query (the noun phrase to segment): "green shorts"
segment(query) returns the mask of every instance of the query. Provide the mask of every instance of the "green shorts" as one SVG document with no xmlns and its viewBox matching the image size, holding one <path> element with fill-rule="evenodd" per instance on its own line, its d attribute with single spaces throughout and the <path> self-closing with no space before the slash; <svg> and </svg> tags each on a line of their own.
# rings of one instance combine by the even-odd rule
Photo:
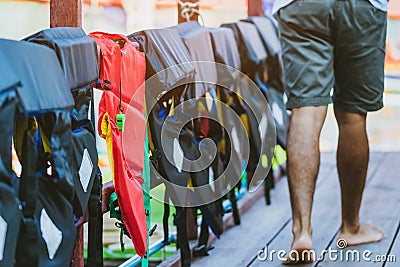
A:
<svg viewBox="0 0 400 267">
<path fill-rule="evenodd" d="M 387 13 L 376 8 L 367 0 L 297 0 L 278 11 L 278 21 L 281 34 L 282 53 L 288 98 L 287 107 L 289 109 L 307 106 L 320 106 L 327 105 L 333 102 L 335 106 L 348 112 L 363 113 L 377 110 L 383 107 L 384 73 L 385 46 L 386 36 Z"/>
</svg>

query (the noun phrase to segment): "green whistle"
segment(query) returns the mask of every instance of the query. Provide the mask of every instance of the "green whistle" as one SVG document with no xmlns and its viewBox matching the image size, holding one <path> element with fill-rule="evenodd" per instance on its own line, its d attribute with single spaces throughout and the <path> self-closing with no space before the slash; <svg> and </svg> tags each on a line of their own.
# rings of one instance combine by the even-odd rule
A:
<svg viewBox="0 0 400 267">
<path fill-rule="evenodd" d="M 120 131 L 124 131 L 125 115 L 126 114 L 120 113 L 116 115 L 116 124 L 119 130 Z"/>
</svg>

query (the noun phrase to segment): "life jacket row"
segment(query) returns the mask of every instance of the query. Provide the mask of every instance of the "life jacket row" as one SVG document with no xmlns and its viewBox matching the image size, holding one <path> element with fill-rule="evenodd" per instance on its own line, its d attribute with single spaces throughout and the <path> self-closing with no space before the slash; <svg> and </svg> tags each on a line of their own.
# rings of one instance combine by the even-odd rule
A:
<svg viewBox="0 0 400 267">
<path fill-rule="evenodd" d="M 167 187 L 165 199 L 170 199 L 176 207 L 177 244 L 181 250 L 182 266 L 190 266 L 191 257 L 186 230 L 186 206 L 199 207 L 204 218 L 198 246 L 207 245 L 209 227 L 218 237 L 222 232 L 222 217 L 224 213 L 220 199 L 209 201 L 187 189 L 185 197 L 174 185 L 186 188 L 209 185 L 211 176 L 221 176 L 231 160 L 241 163 L 235 165 L 231 174 L 240 182 L 244 172 L 249 178 L 261 165 L 264 175 L 251 181 L 255 188 L 263 181 L 271 165 L 275 141 L 285 147 L 288 120 L 283 97 L 284 87 L 278 33 L 272 19 L 264 17 L 254 17 L 210 30 L 194 22 L 183 23 L 173 27 L 140 31 L 127 36 L 97 32 L 88 35 L 80 28 L 59 28 L 44 30 L 21 41 L 0 40 L 0 123 L 2 139 L 0 151 L 0 266 L 70 266 L 75 237 L 75 220 L 84 214 L 93 190 L 101 181 L 95 140 L 93 87 L 103 91 L 98 110 L 97 133 L 106 140 L 116 193 L 127 235 L 131 237 L 137 254 L 144 258 L 147 249 L 149 230 L 148 190 L 163 184 Z M 201 156 L 201 142 L 206 138 L 212 139 L 218 149 L 210 165 L 198 171 L 186 167 L 183 158 L 176 157 L 170 161 L 167 151 L 178 151 L 193 162 Z M 242 155 L 244 140 L 232 139 L 237 114 L 246 129 L 246 138 L 249 145 L 249 159 Z M 23 169 L 18 178 L 10 165 L 13 146 Z M 267 120 L 260 124 L 258 119 L 266 115 L 254 112 L 263 102 L 270 105 L 273 114 L 266 114 Z M 237 183 L 224 183 L 223 192 L 233 192 L 230 198 L 235 203 L 234 191 Z M 249 89 L 252 81 L 261 89 L 264 102 L 257 98 L 259 94 Z M 265 132 L 273 127 L 272 116 L 275 122 L 277 139 L 273 140 Z M 222 111 L 220 102 L 226 104 L 233 110 L 232 114 Z M 237 79 L 237 69 L 247 75 L 250 79 Z M 197 62 L 216 62 L 228 67 L 222 69 L 213 64 L 201 64 Z M 178 106 L 189 101 L 189 106 L 183 109 Z"/>
<path fill-rule="evenodd" d="M 93 86 L 98 80 L 98 68 L 95 43 L 82 29 L 72 28 L 44 30 L 21 41 L 0 39 L 0 112 L 1 116 L 0 199 L 0 266 L 69 266 L 75 241 L 76 219 L 84 214 L 95 180 L 101 184 L 101 176 L 98 171 L 94 128 L 89 115 Z M 13 147 L 22 168 L 18 177 L 12 169 L 12 151 Z"/>
<path fill-rule="evenodd" d="M 203 220 L 198 245 L 199 255 L 207 255 L 208 226 L 218 238 L 222 232 L 222 217 L 224 213 L 221 200 L 212 198 L 217 190 L 208 187 L 210 192 L 190 190 L 187 186 L 201 187 L 213 183 L 224 186 L 220 192 L 228 193 L 233 209 L 235 224 L 240 223 L 234 192 L 243 175 L 247 173 L 247 183 L 250 188 L 257 188 L 268 176 L 270 180 L 267 186 L 271 186 L 272 176 L 270 170 L 276 142 L 285 149 L 288 120 L 284 102 L 284 85 L 278 29 L 271 18 L 263 17 L 252 17 L 243 21 L 223 25 L 219 28 L 205 28 L 194 22 L 183 23 L 173 27 L 158 29 L 145 30 L 128 35 L 128 39 L 139 44 L 139 49 L 145 53 L 146 63 L 146 98 L 152 167 L 156 170 L 151 172 L 151 183 L 154 188 L 163 178 L 167 180 L 164 202 L 170 198 L 176 209 L 174 220 L 177 227 L 177 245 L 180 249 L 182 266 L 190 266 L 192 256 L 189 248 L 185 207 L 197 207 L 201 212 Z M 199 162 L 194 162 L 208 152 L 201 151 L 201 141 L 208 137 L 216 144 L 217 152 L 209 166 L 193 171 Z M 239 116 L 246 131 L 245 138 L 249 144 L 249 158 L 244 157 L 243 152 L 246 140 L 235 138 L 237 126 L 234 116 Z M 185 169 L 185 160 L 173 155 L 177 150 L 195 164 L 189 162 Z M 221 102 L 231 108 L 234 112 L 221 109 Z M 235 163 L 228 174 L 224 173 L 229 167 L 230 161 Z M 164 222 L 165 243 L 167 241 L 167 226 Z M 269 104 L 272 114 L 265 110 Z M 217 183 L 218 180 L 229 181 L 221 184 Z M 239 70 L 243 72 L 247 77 L 240 76 Z M 168 131 L 162 131 L 167 124 Z M 224 178 L 211 181 L 220 176 Z M 195 119 L 193 114 L 199 114 Z"/>
</svg>

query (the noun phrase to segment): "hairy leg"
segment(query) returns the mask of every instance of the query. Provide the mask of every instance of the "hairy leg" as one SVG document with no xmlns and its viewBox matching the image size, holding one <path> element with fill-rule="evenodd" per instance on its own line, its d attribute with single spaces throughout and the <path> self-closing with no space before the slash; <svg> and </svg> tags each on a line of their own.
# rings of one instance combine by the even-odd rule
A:
<svg viewBox="0 0 400 267">
<path fill-rule="evenodd" d="M 335 114 L 339 128 L 339 137 L 337 153 L 337 167 L 340 180 L 341 190 L 342 212 L 342 224 L 339 237 L 345 239 L 349 245 L 355 245 L 379 241 L 383 235 L 383 231 L 371 224 L 361 225 L 359 218 L 359 212 L 366 180 L 369 157 L 369 148 L 368 139 L 366 131 L 366 114 L 362 114 L 345 112 L 335 107 Z"/>
<path fill-rule="evenodd" d="M 291 119 L 287 145 L 288 161 L 288 178 L 293 220 L 293 240 L 291 248 L 287 258 L 284 263 L 291 263 L 296 262 L 296 260 L 289 258 L 291 254 L 301 253 L 304 251 L 312 249 L 312 229 L 310 220 L 314 193 L 316 181 L 319 169 L 320 160 L 319 139 L 321 130 L 326 117 L 327 110 L 327 106 L 319 106 L 317 107 L 304 107 L 293 109 Z M 305 258 L 297 261 L 307 261 Z M 314 259 L 309 259 L 308 261 L 312 261 Z"/>
</svg>

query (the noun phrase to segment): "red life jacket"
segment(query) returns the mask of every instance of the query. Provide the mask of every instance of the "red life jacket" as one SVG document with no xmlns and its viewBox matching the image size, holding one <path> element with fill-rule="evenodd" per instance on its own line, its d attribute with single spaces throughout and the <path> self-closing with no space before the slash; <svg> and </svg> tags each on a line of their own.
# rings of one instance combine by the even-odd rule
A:
<svg viewBox="0 0 400 267">
<path fill-rule="evenodd" d="M 133 242 L 136 251 L 139 256 L 143 257 L 146 252 L 146 242 L 148 232 L 144 207 L 144 200 L 142 188 L 143 181 L 142 174 L 144 163 L 144 147 L 146 127 L 144 113 L 144 90 L 138 90 L 145 80 L 146 65 L 144 53 L 138 51 L 133 43 L 128 40 L 125 36 L 117 34 L 111 34 L 100 32 L 95 32 L 88 35 L 96 41 L 100 51 L 100 78 L 102 86 L 112 90 L 104 90 L 99 106 L 98 132 L 100 136 L 106 139 L 110 163 L 114 181 L 114 185 L 122 215 L 123 221 Z M 117 127 L 116 118 L 118 113 L 129 114 L 129 125 L 125 124 L 124 129 L 124 136 L 129 136 L 128 140 L 123 140 L 123 132 Z M 130 102 L 135 94 L 135 101 Z"/>
</svg>

